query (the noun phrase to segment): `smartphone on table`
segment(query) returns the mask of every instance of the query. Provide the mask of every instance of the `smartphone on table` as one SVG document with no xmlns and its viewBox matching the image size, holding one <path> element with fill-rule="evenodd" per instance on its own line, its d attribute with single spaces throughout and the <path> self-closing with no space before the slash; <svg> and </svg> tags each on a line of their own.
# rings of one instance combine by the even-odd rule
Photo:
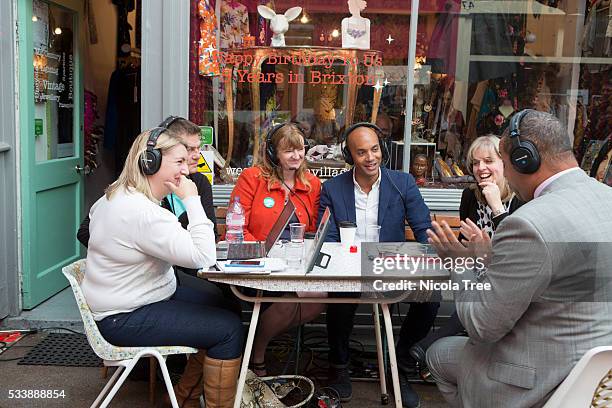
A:
<svg viewBox="0 0 612 408">
<path fill-rule="evenodd" d="M 263 267 L 265 264 L 265 262 L 261 260 L 231 260 L 224 265 L 227 267 L 245 267 L 252 268 Z"/>
</svg>

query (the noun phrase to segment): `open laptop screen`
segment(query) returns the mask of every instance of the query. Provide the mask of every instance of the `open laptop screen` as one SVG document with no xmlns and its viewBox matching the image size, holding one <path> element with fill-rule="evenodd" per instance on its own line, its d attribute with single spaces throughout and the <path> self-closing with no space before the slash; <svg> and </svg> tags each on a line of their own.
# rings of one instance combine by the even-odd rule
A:
<svg viewBox="0 0 612 408">
<path fill-rule="evenodd" d="M 283 209 L 281 213 L 272 227 L 267 237 L 266 236 L 265 247 L 266 255 L 268 254 L 285 229 L 289 221 L 293 215 L 295 211 L 295 207 L 291 200 L 288 200 Z"/>
<path fill-rule="evenodd" d="M 323 244 L 329 228 L 329 224 L 331 212 L 328 206 L 324 212 L 322 216 L 320 221 L 319 226 L 315 235 L 313 243 L 306 258 L 307 264 L 305 268 L 305 272 L 310 272 L 314 267 L 320 251 Z"/>
</svg>

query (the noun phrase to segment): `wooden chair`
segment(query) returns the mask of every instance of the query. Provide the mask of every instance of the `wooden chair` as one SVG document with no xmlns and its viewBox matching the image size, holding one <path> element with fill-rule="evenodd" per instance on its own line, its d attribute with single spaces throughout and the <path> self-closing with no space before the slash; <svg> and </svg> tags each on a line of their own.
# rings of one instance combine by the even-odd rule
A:
<svg viewBox="0 0 612 408">
<path fill-rule="evenodd" d="M 405 237 L 406 241 L 411 242 L 415 242 L 416 240 L 414 233 L 408 225 L 406 223 L 405 232 Z M 431 216 L 431 220 L 433 221 L 435 220 L 435 216 L 432 212 Z"/>
<path fill-rule="evenodd" d="M 227 213 L 227 207 L 216 207 L 215 212 L 216 217 L 217 221 L 216 225 L 217 227 L 217 232 L 219 236 L 219 237 L 223 237 L 225 235 L 226 229 L 225 220 Z"/>
<path fill-rule="evenodd" d="M 436 214 L 435 213 L 433 221 L 434 220 L 439 223 L 442 223 L 442 221 L 446 221 L 453 231 L 453 232 L 457 238 L 458 237 L 460 233 L 460 220 L 459 216 L 454 216 L 446 215 Z"/>
</svg>

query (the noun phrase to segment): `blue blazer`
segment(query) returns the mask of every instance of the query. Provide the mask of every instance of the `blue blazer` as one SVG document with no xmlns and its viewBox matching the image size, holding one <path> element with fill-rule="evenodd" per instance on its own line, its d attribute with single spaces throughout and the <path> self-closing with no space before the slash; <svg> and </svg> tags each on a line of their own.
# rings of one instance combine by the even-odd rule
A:
<svg viewBox="0 0 612 408">
<path fill-rule="evenodd" d="M 391 170 L 381 167 L 381 180 L 379 194 L 378 223 L 381 227 L 379 242 L 405 242 L 405 219 L 413 231 L 416 239 L 422 243 L 427 243 L 426 229 L 431 228 L 430 213 L 411 174 Z M 332 214 L 329 231 L 325 241 L 340 242 L 338 223 L 342 221 L 349 221 L 356 222 L 355 198 L 354 193 L 353 170 L 343 173 L 323 183 L 320 200 L 318 219 L 320 220 L 326 207 L 330 208 Z M 394 185 L 389 180 L 393 180 Z M 400 190 L 404 200 L 400 195 Z"/>
</svg>

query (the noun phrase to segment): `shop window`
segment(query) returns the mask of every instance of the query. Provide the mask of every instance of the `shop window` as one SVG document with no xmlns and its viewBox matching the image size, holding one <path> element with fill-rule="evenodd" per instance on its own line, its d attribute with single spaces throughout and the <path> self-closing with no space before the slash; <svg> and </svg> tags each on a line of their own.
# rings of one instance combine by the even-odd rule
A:
<svg viewBox="0 0 612 408">
<path fill-rule="evenodd" d="M 476 137 L 487 134 L 501 135 L 508 126 L 513 115 L 522 109 L 529 108 L 553 114 L 565 125 L 572 140 L 578 161 L 588 173 L 598 150 L 612 131 L 612 114 L 607 107 L 612 101 L 612 17 L 607 0 L 585 1 L 581 0 L 559 1 L 476 1 L 443 0 L 436 2 L 421 2 L 417 43 L 417 58 L 431 74 L 429 83 L 416 83 L 414 92 L 411 143 L 411 156 L 423 154 L 433 166 L 427 184 L 433 187 L 462 187 L 469 173 L 464 161 L 467 150 Z"/>
<path fill-rule="evenodd" d="M 215 184 L 233 183 L 242 169 L 258 162 L 267 130 L 276 123 L 291 120 L 299 122 L 312 145 L 307 159 L 311 170 L 324 179 L 346 170 L 338 145 L 340 135 L 347 124 L 374 119 L 383 130 L 392 157 L 387 166 L 396 169 L 409 168 L 424 188 L 462 188 L 472 180 L 465 165 L 465 153 L 475 137 L 489 133 L 501 135 L 513 114 L 524 108 L 532 108 L 553 113 L 564 123 L 573 142 L 578 160 L 587 168 L 590 154 L 610 133 L 612 30 L 608 0 L 489 1 L 421 0 L 418 17 L 414 88 L 407 89 L 410 21 L 410 1 L 370 0 L 360 16 L 369 20 L 369 49 L 342 55 L 342 33 L 350 32 L 359 37 L 367 25 L 341 23 L 350 16 L 347 2 L 278 0 L 274 1 L 251 0 L 210 2 L 191 0 L 190 75 L 190 120 L 214 128 L 213 150 L 217 150 Z M 281 13 L 298 5 L 304 9 L 284 33 L 285 47 L 271 47 L 270 23 L 256 12 L 262 3 Z M 407 119 L 406 98 L 411 98 L 411 117 Z M 261 70 L 252 69 L 257 57 L 262 59 Z M 406 148 L 412 165 L 402 163 Z M 219 35 L 211 34 L 218 25 Z M 357 81 L 353 89 L 349 81 Z"/>
</svg>

